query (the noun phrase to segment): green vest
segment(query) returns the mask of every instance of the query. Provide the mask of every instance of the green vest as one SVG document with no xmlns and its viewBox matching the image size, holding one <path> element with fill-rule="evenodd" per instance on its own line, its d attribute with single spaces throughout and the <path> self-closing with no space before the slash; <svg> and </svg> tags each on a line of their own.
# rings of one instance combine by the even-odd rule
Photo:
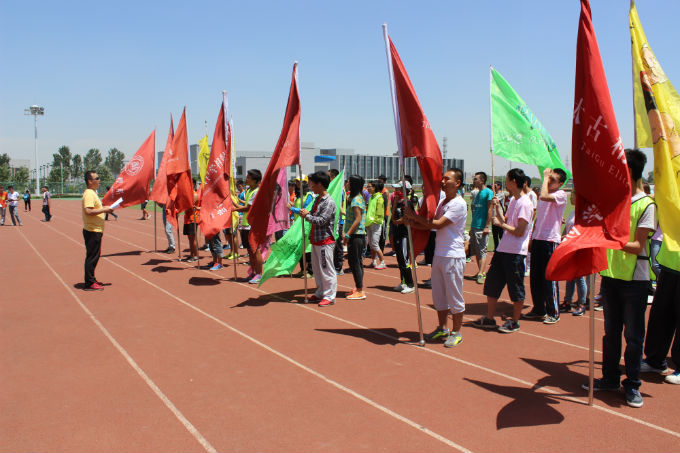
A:
<svg viewBox="0 0 680 453">
<path fill-rule="evenodd" d="M 256 189 L 247 189 L 245 195 L 245 203 L 247 207 L 252 197 L 258 189 L 258 187 L 254 188 Z M 244 227 L 248 227 L 250 226 L 247 219 L 249 212 L 246 212 L 244 216 L 243 214 L 242 221 L 242 226 Z"/>
<path fill-rule="evenodd" d="M 638 256 L 621 250 L 617 250 L 607 249 L 607 256 L 609 268 L 600 273 L 604 276 L 626 281 L 632 281 L 638 259 Z M 653 199 L 648 196 L 643 196 L 631 204 L 630 225 L 630 231 L 629 242 L 634 241 L 638 222 L 640 218 L 649 205 L 654 203 Z"/>
<path fill-rule="evenodd" d="M 671 251 L 669 251 L 666 245 L 668 241 L 662 241 L 661 247 L 658 254 L 656 258 L 658 263 L 666 268 L 671 269 L 677 272 L 680 272 L 680 253 Z"/>
</svg>

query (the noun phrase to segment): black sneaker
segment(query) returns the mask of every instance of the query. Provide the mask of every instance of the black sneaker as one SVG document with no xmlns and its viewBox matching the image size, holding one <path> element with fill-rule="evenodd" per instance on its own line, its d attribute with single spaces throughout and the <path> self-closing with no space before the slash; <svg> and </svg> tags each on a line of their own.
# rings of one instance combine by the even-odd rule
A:
<svg viewBox="0 0 680 453">
<path fill-rule="evenodd" d="M 492 330 L 497 328 L 498 327 L 496 322 L 495 319 L 490 319 L 485 316 L 483 316 L 478 319 L 474 321 L 472 321 L 472 325 L 475 327 L 484 328 L 482 329 Z"/>
<path fill-rule="evenodd" d="M 568 313 L 572 311 L 571 303 L 566 301 L 559 305 L 559 312 L 562 313 Z"/>
<path fill-rule="evenodd" d="M 599 379 L 594 379 L 593 390 L 594 392 L 607 390 L 608 391 L 618 391 L 620 388 L 620 383 L 614 384 L 605 380 L 603 377 Z M 589 384 L 586 383 L 581 386 L 584 390 L 589 390 Z"/>
<path fill-rule="evenodd" d="M 542 320 L 546 318 L 546 314 L 539 314 L 532 311 L 530 311 L 525 314 L 520 315 L 524 319 L 540 319 Z"/>
<path fill-rule="evenodd" d="M 511 320 L 507 320 L 503 325 L 498 328 L 499 331 L 503 333 L 512 333 L 520 330 L 520 327 L 519 322 Z"/>
</svg>

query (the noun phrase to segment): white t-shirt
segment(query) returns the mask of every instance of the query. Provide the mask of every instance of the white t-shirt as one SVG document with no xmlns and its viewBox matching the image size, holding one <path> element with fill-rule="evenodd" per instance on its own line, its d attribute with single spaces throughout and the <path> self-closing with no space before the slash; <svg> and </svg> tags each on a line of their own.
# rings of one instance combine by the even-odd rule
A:
<svg viewBox="0 0 680 453">
<path fill-rule="evenodd" d="M 533 216 L 533 206 L 529 197 L 525 193 L 518 199 L 512 197 L 506 215 L 506 223 L 511 226 L 517 227 L 519 219 L 524 219 L 528 223 L 523 235 L 518 237 L 506 231 L 504 233 L 497 250 L 505 253 L 514 254 L 527 255 L 529 238 L 531 230 L 531 224 Z"/>
<path fill-rule="evenodd" d="M 532 238 L 535 240 L 540 240 L 559 243 L 561 239 L 560 231 L 562 220 L 568 197 L 566 192 L 562 190 L 558 190 L 552 194 L 554 201 L 547 201 L 539 200 L 536 215 L 535 223 Z"/>
<path fill-rule="evenodd" d="M 644 247 L 638 256 L 642 258 L 637 260 L 632 280 L 637 281 L 649 281 L 649 261 L 647 247 Z M 656 213 L 656 204 L 650 204 L 641 215 L 638 221 L 636 228 L 647 228 L 654 231 L 657 226 L 655 217 Z M 632 196 L 631 203 L 634 203 L 646 196 L 646 193 L 640 193 Z"/>
<path fill-rule="evenodd" d="M 445 198 L 439 201 L 435 214 L 435 220 L 445 216 L 451 222 L 443 228 L 438 229 L 436 234 L 434 255 L 437 256 L 455 258 L 465 258 L 464 236 L 467 214 L 467 205 L 462 196 L 458 195 L 444 204 Z"/>
<path fill-rule="evenodd" d="M 7 199 L 9 202 L 9 206 L 10 206 L 14 207 L 18 205 L 19 193 L 15 191 L 11 193 L 7 192 Z"/>
</svg>

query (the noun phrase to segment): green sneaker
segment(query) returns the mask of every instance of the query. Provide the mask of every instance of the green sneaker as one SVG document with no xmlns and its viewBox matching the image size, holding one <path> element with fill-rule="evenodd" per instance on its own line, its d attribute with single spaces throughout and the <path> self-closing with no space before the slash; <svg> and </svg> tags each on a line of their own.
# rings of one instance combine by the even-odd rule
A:
<svg viewBox="0 0 680 453">
<path fill-rule="evenodd" d="M 438 326 L 434 331 L 428 334 L 424 335 L 424 337 L 426 340 L 431 342 L 436 340 L 443 339 L 449 337 L 449 330 L 447 329 L 442 329 L 442 328 Z"/>
<path fill-rule="evenodd" d="M 484 273 L 479 273 L 478 275 L 477 273 L 476 282 L 479 284 L 484 284 L 485 278 L 486 277 Z"/>
<path fill-rule="evenodd" d="M 444 345 L 447 348 L 452 348 L 458 346 L 463 340 L 462 335 L 458 332 L 452 332 L 451 334 L 445 342 Z"/>
</svg>

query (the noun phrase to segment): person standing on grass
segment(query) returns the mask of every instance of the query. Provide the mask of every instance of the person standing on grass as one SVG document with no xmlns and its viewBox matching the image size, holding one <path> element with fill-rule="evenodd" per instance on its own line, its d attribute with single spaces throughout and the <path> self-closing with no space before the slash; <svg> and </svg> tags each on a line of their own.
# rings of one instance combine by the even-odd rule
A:
<svg viewBox="0 0 680 453">
<path fill-rule="evenodd" d="M 88 291 L 103 290 L 104 288 L 101 283 L 96 280 L 95 275 L 95 271 L 101 252 L 101 244 L 105 222 L 104 218 L 104 214 L 112 212 L 112 207 L 102 205 L 97 193 L 99 187 L 100 181 L 98 174 L 94 171 L 86 171 L 84 176 L 87 187 L 84 191 L 82 197 L 83 234 L 86 251 L 86 256 L 84 266 L 85 285 L 84 290 Z"/>
<path fill-rule="evenodd" d="M 30 212 L 31 210 L 31 195 L 29 189 L 26 189 L 25 194 L 24 192 L 23 197 L 25 208 L 25 213 L 26 211 Z"/>
<path fill-rule="evenodd" d="M 337 277 L 333 261 L 333 254 L 335 246 L 334 229 L 335 216 L 337 208 L 334 201 L 327 191 L 331 180 L 326 172 L 318 171 L 308 176 L 310 190 L 317 195 L 311 210 L 301 209 L 299 215 L 311 224 L 309 239 L 312 246 L 312 257 L 313 273 L 317 288 L 316 292 L 308 298 L 308 302 L 318 302 L 318 307 L 326 307 L 335 303 L 337 288 Z"/>
<path fill-rule="evenodd" d="M 519 321 L 525 298 L 524 276 L 525 268 L 525 261 L 528 247 L 530 227 L 533 217 L 533 205 L 529 197 L 521 192 L 525 182 L 525 174 L 520 168 L 513 168 L 506 175 L 506 187 L 512 197 L 505 216 L 496 197 L 493 201 L 494 209 L 492 224 L 504 230 L 503 236 L 493 256 L 485 282 L 483 292 L 487 297 L 487 315 L 473 321 L 473 326 L 489 329 L 497 329 L 501 332 L 508 333 L 519 331 L 520 327 Z M 513 306 L 512 318 L 506 321 L 502 326 L 498 328 L 494 318 L 498 299 L 506 284 Z"/>
<path fill-rule="evenodd" d="M 47 186 L 43 186 L 41 190 L 42 190 L 43 200 L 42 211 L 45 217 L 43 221 L 48 222 L 52 219 L 51 210 L 51 195 L 49 191 Z M 4 214 L 3 216 L 3 224 L 4 222 Z M 1 186 L 0 189 L 1 192 Z"/>
<path fill-rule="evenodd" d="M 473 178 L 473 184 L 475 188 L 471 193 L 475 193 L 471 207 L 472 213 L 472 220 L 470 226 L 469 254 L 475 256 L 478 269 L 477 274 L 467 278 L 476 280 L 478 284 L 483 284 L 485 279 L 485 275 L 488 242 L 489 234 L 489 225 L 492 215 L 492 205 L 493 193 L 490 189 L 486 187 L 487 176 L 485 172 L 476 172 Z"/>
<path fill-rule="evenodd" d="M 454 168 L 446 171 L 441 182 L 441 187 L 444 197 L 439 202 L 432 220 L 414 214 L 412 208 L 406 207 L 406 219 L 417 228 L 437 230 L 431 276 L 432 288 L 432 300 L 438 315 L 438 325 L 436 329 L 425 337 L 428 341 L 445 340 L 445 347 L 455 347 L 462 342 L 461 328 L 465 307 L 463 295 L 463 278 L 466 262 L 464 240 L 464 236 L 467 217 L 467 205 L 462 195 L 458 193 L 463 183 L 463 173 L 460 169 Z M 447 325 L 447 319 L 450 312 L 453 319 L 452 328 L 449 332 Z"/>
<path fill-rule="evenodd" d="M 643 192 L 642 175 L 647 159 L 644 153 L 637 149 L 625 149 L 631 184 L 630 234 L 629 240 L 621 250 L 607 250 L 608 269 L 602 271 L 601 295 L 604 306 L 604 334 L 602 342 L 603 357 L 602 362 L 602 378 L 594 380 L 593 391 L 606 390 L 618 391 L 623 383 L 626 402 L 629 406 L 639 408 L 644 404 L 639 389 L 641 385 L 640 377 L 645 329 L 645 313 L 647 304 L 649 277 L 649 258 L 647 252 L 647 242 L 656 229 L 654 200 Z M 620 363 L 622 344 L 622 332 L 626 341 L 624 357 L 626 378 L 621 384 Z M 583 384 L 582 388 L 589 390 L 588 384 Z"/>
<path fill-rule="evenodd" d="M 554 324 L 558 322 L 560 317 L 560 311 L 570 312 L 570 305 L 559 306 L 559 291 L 558 282 L 547 280 L 545 276 L 545 272 L 551 257 L 561 240 L 561 227 L 568 196 L 566 192 L 560 188 L 566 180 L 566 173 L 560 168 L 551 169 L 546 167 L 543 172 L 543 178 L 530 245 L 530 252 L 533 263 L 533 270 L 530 274 L 530 286 L 533 303 L 533 308 L 522 317 L 529 319 L 543 319 L 544 324 Z"/>
<path fill-rule="evenodd" d="M 364 178 L 358 175 L 350 175 L 349 182 L 350 193 L 347 198 L 347 202 L 344 243 L 347 247 L 348 253 L 348 263 L 353 275 L 356 288 L 345 297 L 349 300 L 362 300 L 367 298 L 363 291 L 363 277 L 364 273 L 363 264 L 363 251 L 365 247 L 366 232 L 365 228 L 366 208 L 365 200 L 362 192 L 364 184 Z"/>
<path fill-rule="evenodd" d="M 381 181 L 377 180 L 366 184 L 370 195 L 366 217 L 366 223 L 367 237 L 372 260 L 372 267 L 377 270 L 382 270 L 387 268 L 384 261 L 383 253 L 380 247 L 380 241 L 384 220 L 384 197 L 382 191 L 384 187 Z"/>
<path fill-rule="evenodd" d="M 22 223 L 19 217 L 18 212 L 18 207 L 19 193 L 13 190 L 13 186 L 9 185 L 8 188 L 7 198 L 11 219 L 14 226 L 18 225 L 22 227 Z"/>
</svg>

